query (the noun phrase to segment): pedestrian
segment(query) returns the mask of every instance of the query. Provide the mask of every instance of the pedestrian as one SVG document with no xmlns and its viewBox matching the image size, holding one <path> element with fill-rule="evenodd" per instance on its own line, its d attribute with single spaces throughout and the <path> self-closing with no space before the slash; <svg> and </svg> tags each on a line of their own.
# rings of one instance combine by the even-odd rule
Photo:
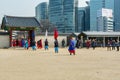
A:
<svg viewBox="0 0 120 80">
<path fill-rule="evenodd" d="M 116 44 L 117 51 L 119 51 L 119 39 L 118 41 L 117 39 Z"/>
<path fill-rule="evenodd" d="M 40 48 L 41 49 L 43 47 L 42 43 L 42 39 L 40 39 L 39 49 Z"/>
<path fill-rule="evenodd" d="M 107 51 L 111 51 L 111 44 L 110 40 L 108 40 L 107 45 Z"/>
<path fill-rule="evenodd" d="M 19 42 L 17 38 L 16 41 L 16 45 L 18 48 L 19 44 L 18 46 Z"/>
<path fill-rule="evenodd" d="M 28 46 L 28 42 L 29 41 L 25 40 L 25 49 L 29 50 L 28 49 L 29 45 Z"/>
<path fill-rule="evenodd" d="M 37 40 L 37 48 L 40 49 L 42 48 L 42 40 L 41 38 L 38 42 Z"/>
<path fill-rule="evenodd" d="M 59 43 L 58 45 L 58 41 L 59 40 L 55 39 L 54 44 L 55 53 L 58 53 Z"/>
<path fill-rule="evenodd" d="M 12 45 L 15 49 L 16 45 L 16 41 L 17 40 L 13 39 L 12 44 Z"/>
<path fill-rule="evenodd" d="M 29 37 L 28 40 L 28 49 L 31 45 L 30 42 L 31 42 Z"/>
<path fill-rule="evenodd" d="M 39 49 L 40 45 L 40 40 L 38 40 L 36 44 L 37 44 L 37 48 Z"/>
<path fill-rule="evenodd" d="M 22 42 L 20 38 L 18 42 L 19 47 L 22 47 Z"/>
<path fill-rule="evenodd" d="M 87 49 L 91 48 L 90 47 L 90 40 L 87 40 L 86 45 Z"/>
<path fill-rule="evenodd" d="M 25 40 L 23 38 L 21 41 L 22 45 L 23 48 L 25 45 Z"/>
<path fill-rule="evenodd" d="M 48 46 L 48 40 L 46 39 L 44 43 L 45 44 L 45 48 L 44 46 L 45 50 L 49 50 L 48 49 L 49 44 Z"/>
<path fill-rule="evenodd" d="M 95 50 L 96 44 L 95 38 L 94 40 L 93 38 L 91 45 L 93 48 L 93 50 Z"/>
<path fill-rule="evenodd" d="M 65 45 L 65 40 L 63 38 L 62 42 L 62 46 L 64 49 Z"/>
<path fill-rule="evenodd" d="M 74 56 L 75 54 L 75 39 L 74 41 L 71 37 L 69 46 L 68 50 L 70 54 L 71 56 L 73 52 Z"/>
<path fill-rule="evenodd" d="M 34 39 L 31 44 L 32 48 L 32 50 L 36 50 L 36 41 Z"/>
<path fill-rule="evenodd" d="M 79 48 L 80 46 L 80 42 L 78 38 L 77 40 L 76 47 Z"/>
<path fill-rule="evenodd" d="M 112 50 L 115 50 L 115 40 L 112 40 Z"/>
</svg>

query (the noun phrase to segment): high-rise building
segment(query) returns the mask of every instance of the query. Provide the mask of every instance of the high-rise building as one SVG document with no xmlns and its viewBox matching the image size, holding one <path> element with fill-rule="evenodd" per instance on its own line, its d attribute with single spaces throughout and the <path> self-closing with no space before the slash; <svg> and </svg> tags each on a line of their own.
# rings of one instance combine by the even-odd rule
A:
<svg viewBox="0 0 120 80">
<path fill-rule="evenodd" d="M 114 0 L 90 0 L 90 31 L 97 31 L 97 10 L 99 10 L 103 8 L 114 9 Z M 114 13 L 114 12 L 113 11 L 113 13 Z"/>
<path fill-rule="evenodd" d="M 78 22 L 78 0 L 75 0 L 75 32 L 77 32 Z"/>
<path fill-rule="evenodd" d="M 120 0 L 114 0 L 114 5 L 115 3 L 114 8 L 114 31 L 120 31 Z"/>
<path fill-rule="evenodd" d="M 87 6 L 85 8 L 85 26 L 84 31 L 90 31 L 90 2 L 88 1 L 86 1 Z"/>
<path fill-rule="evenodd" d="M 87 6 L 78 8 L 78 15 L 77 13 L 78 17 L 77 15 L 77 22 L 76 20 L 77 23 L 76 32 L 89 31 L 90 31 L 90 8 L 89 1 L 86 1 Z"/>
<path fill-rule="evenodd" d="M 76 29 L 77 31 L 75 32 L 80 32 L 85 31 L 85 7 L 80 7 L 78 10 L 78 21 L 77 19 L 78 23 L 77 27 L 78 26 Z"/>
<path fill-rule="evenodd" d="M 113 31 L 113 14 L 111 13 L 113 13 L 112 9 L 109 9 L 103 8 L 97 11 L 97 31 L 109 32 Z"/>
<path fill-rule="evenodd" d="M 49 21 L 57 27 L 59 31 L 63 31 L 64 27 L 63 14 L 63 1 L 61 0 L 49 0 Z"/>
<path fill-rule="evenodd" d="M 75 27 L 76 25 L 75 21 L 76 23 L 76 16 L 75 18 L 76 11 L 78 4 L 78 0 L 49 0 L 49 18 L 50 22 L 56 26 L 59 32 L 65 32 L 63 33 L 70 32 L 75 32 Z"/>
<path fill-rule="evenodd" d="M 46 2 L 42 2 L 44 3 L 39 3 L 41 4 L 37 5 L 35 11 L 36 9 L 36 17 L 38 21 L 43 20 L 49 19 L 48 18 L 48 3 Z"/>
</svg>

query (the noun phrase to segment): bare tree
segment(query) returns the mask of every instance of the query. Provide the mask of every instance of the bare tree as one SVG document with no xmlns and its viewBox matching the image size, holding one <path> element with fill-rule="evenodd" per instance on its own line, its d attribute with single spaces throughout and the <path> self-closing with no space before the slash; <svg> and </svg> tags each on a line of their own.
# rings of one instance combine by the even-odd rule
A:
<svg viewBox="0 0 120 80">
<path fill-rule="evenodd" d="M 41 28 L 41 32 L 45 32 L 47 29 L 49 32 L 53 32 L 55 27 L 56 26 L 51 23 L 50 22 L 47 18 L 46 20 L 41 20 L 40 22 L 42 26 Z"/>
</svg>

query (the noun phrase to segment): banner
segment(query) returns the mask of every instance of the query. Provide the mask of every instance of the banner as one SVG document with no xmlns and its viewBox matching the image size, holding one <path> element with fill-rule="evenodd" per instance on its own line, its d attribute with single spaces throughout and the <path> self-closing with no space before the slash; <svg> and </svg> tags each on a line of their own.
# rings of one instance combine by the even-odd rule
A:
<svg viewBox="0 0 120 80">
<path fill-rule="evenodd" d="M 57 39 L 58 36 L 58 32 L 56 28 L 54 31 L 54 39 Z"/>
</svg>

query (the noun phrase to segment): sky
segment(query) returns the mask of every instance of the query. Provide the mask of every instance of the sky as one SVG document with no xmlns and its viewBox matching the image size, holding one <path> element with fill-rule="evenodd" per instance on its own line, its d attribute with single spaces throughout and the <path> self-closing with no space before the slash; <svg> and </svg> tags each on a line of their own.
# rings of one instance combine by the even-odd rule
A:
<svg viewBox="0 0 120 80">
<path fill-rule="evenodd" d="M 34 17 L 35 15 L 35 8 L 39 3 L 43 2 L 47 2 L 50 0 L 0 0 L 0 25 L 2 21 L 2 17 L 3 19 L 4 15 L 15 16 L 19 16 Z M 85 1 L 87 0 L 79 0 L 79 6 L 86 6 Z"/>
</svg>

